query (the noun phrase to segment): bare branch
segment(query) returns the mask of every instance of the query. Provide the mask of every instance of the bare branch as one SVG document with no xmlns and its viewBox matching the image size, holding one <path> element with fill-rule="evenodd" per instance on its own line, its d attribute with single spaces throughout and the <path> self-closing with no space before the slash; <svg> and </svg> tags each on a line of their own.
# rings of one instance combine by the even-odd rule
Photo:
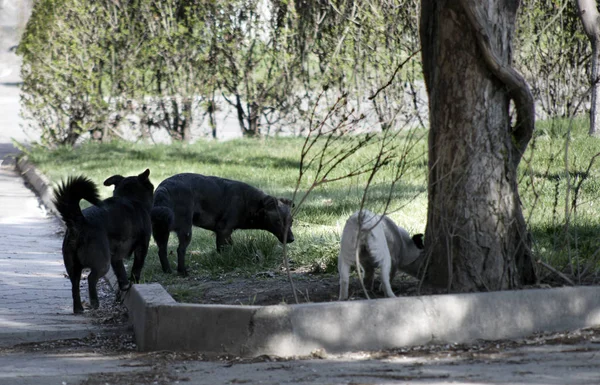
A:
<svg viewBox="0 0 600 385">
<path fill-rule="evenodd" d="M 535 261 L 543 267 L 549 270 L 560 277 L 561 278 L 566 282 L 572 286 L 575 286 L 574 282 L 564 274 L 557 270 L 551 266 L 540 260 Z"/>
<path fill-rule="evenodd" d="M 421 52 L 421 50 L 419 49 L 411 54 L 410 56 L 398 65 L 390 78 L 386 84 L 380 88 L 372 95 L 368 97 L 368 100 L 373 100 L 379 93 L 392 84 L 399 70 L 408 62 L 415 56 Z"/>
</svg>

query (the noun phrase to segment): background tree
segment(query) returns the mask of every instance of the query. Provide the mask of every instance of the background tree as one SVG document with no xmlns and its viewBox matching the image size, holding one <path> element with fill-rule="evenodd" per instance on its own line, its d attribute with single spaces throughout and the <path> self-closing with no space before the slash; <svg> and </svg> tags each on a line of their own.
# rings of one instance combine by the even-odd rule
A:
<svg viewBox="0 0 600 385">
<path fill-rule="evenodd" d="M 543 120 L 556 117 L 571 117 L 582 111 L 577 110 L 581 106 L 580 101 L 588 97 L 589 88 L 588 84 L 589 74 L 586 63 L 590 53 L 581 29 L 576 3 L 570 0 L 523 0 L 520 6 L 517 19 L 518 23 L 514 41 L 515 67 L 523 74 L 530 86 L 536 102 L 536 116 Z"/>
<path fill-rule="evenodd" d="M 374 117 L 382 130 L 396 129 L 415 119 L 421 120 L 419 114 L 427 103 L 419 98 L 421 72 L 419 60 L 415 54 L 420 48 L 418 33 L 418 3 L 406 0 L 364 2 L 352 0 L 342 0 L 334 3 L 327 1 L 316 1 L 298 8 L 296 55 L 303 57 L 302 85 L 304 90 L 314 95 L 319 95 L 321 83 L 336 89 L 325 96 L 326 103 L 333 103 L 338 92 L 347 93 L 349 102 L 360 112 Z"/>
<path fill-rule="evenodd" d="M 291 105 L 290 100 L 295 99 L 295 79 L 301 63 L 300 59 L 290 54 L 289 45 L 294 32 L 292 20 L 295 10 L 290 2 L 276 1 L 272 2 L 257 0 L 233 0 L 221 4 L 214 16 L 216 29 L 213 33 L 216 39 L 216 50 L 219 64 L 218 69 L 219 88 L 227 103 L 234 108 L 242 133 L 246 136 L 260 136 L 263 123 L 271 124 L 282 115 L 286 114 Z"/>
<path fill-rule="evenodd" d="M 207 93 L 206 86 L 211 83 L 207 72 L 211 39 L 206 24 L 208 8 L 188 0 L 147 0 L 141 2 L 140 12 L 141 16 L 141 25 L 144 29 L 145 38 L 139 59 L 140 66 L 147 71 L 147 78 L 143 88 L 143 95 L 157 97 L 154 101 L 157 111 L 150 123 L 166 130 L 173 139 L 187 141 L 191 140 L 192 109 L 194 104 L 201 103 Z"/>
<path fill-rule="evenodd" d="M 477 291 L 511 289 L 536 282 L 536 275 L 533 266 L 527 227 L 521 211 L 517 182 L 517 167 L 534 130 L 534 100 L 525 81 L 511 66 L 511 45 L 519 0 L 506 0 L 481 2 L 472 0 L 450 1 L 423 0 L 420 22 L 423 69 L 430 106 L 428 209 L 426 235 L 426 251 L 430 258 L 426 271 L 428 281 L 452 291 Z M 517 111 L 517 120 L 511 125 L 509 106 L 512 100 Z"/>
<path fill-rule="evenodd" d="M 600 85 L 599 78 L 600 60 L 600 14 L 597 8 L 597 4 L 595 0 L 577 0 L 577 6 L 579 10 L 579 15 L 586 34 L 591 44 L 592 51 L 591 62 L 591 77 L 590 81 L 591 87 L 590 126 L 589 135 L 598 135 L 597 125 L 600 123 L 600 100 L 598 96 Z"/>
<path fill-rule="evenodd" d="M 107 106 L 102 90 L 103 65 L 109 61 L 106 46 L 107 33 L 105 21 L 106 15 L 103 8 L 85 1 L 65 1 L 57 0 L 36 2 L 32 12 L 32 18 L 37 22 L 28 24 L 18 51 L 24 57 L 24 64 L 22 68 L 23 90 L 22 102 L 30 116 L 43 129 L 42 141 L 51 144 L 64 144 L 73 145 L 83 133 L 96 130 L 103 125 L 103 112 Z"/>
</svg>

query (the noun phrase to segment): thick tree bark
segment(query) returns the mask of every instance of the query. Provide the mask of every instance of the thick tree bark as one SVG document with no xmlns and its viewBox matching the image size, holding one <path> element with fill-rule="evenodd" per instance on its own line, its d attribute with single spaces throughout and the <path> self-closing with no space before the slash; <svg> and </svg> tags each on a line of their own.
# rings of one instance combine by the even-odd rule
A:
<svg viewBox="0 0 600 385">
<path fill-rule="evenodd" d="M 590 124 L 589 135 L 599 135 L 597 126 L 600 122 L 600 100 L 597 95 L 600 89 L 599 73 L 600 67 L 599 53 L 600 43 L 600 14 L 597 9 L 597 5 L 596 0 L 577 0 L 577 4 L 580 18 L 582 22 L 585 32 L 589 39 L 592 47 L 591 70 L 591 95 Z"/>
<path fill-rule="evenodd" d="M 533 98 L 523 78 L 511 68 L 511 40 L 514 29 L 518 0 L 422 0 L 421 19 L 421 34 L 423 69 L 430 104 L 428 215 L 425 241 L 428 258 L 425 279 L 436 286 L 447 287 L 449 291 L 480 291 L 518 288 L 536 281 L 528 233 L 521 209 L 517 183 L 517 167 L 533 132 L 534 121 Z M 508 107 L 512 99 L 517 113 L 515 125 L 511 126 Z"/>
</svg>

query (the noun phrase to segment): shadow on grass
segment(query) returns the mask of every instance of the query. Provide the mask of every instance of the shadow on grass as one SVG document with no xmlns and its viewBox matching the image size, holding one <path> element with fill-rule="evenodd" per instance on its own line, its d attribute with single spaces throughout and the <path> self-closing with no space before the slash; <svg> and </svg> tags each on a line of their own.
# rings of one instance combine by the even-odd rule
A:
<svg viewBox="0 0 600 385">
<path fill-rule="evenodd" d="M 597 283 L 600 264 L 600 223 L 571 224 L 567 227 L 563 224 L 551 226 L 535 226 L 530 229 L 534 243 L 534 253 L 538 259 L 541 255 L 544 260 L 556 269 L 566 274 L 576 281 L 580 279 L 590 283 Z M 548 274 L 553 277 L 552 272 Z"/>
</svg>

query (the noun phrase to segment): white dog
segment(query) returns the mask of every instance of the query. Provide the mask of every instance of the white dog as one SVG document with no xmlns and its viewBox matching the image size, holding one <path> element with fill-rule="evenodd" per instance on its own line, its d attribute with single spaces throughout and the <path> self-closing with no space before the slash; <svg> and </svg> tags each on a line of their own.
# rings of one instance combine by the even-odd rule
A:
<svg viewBox="0 0 600 385">
<path fill-rule="evenodd" d="M 396 272 L 400 268 L 410 265 L 422 256 L 423 244 L 423 234 L 416 234 L 411 238 L 406 230 L 398 226 L 388 217 L 384 215 L 377 215 L 367 210 L 362 210 L 362 225 L 359 224 L 360 211 L 354 212 L 347 221 L 342 234 L 340 251 L 338 257 L 338 269 L 340 277 L 340 289 L 339 300 L 344 300 L 348 298 L 350 267 L 356 264 L 356 248 L 359 248 L 359 257 L 360 263 L 365 272 L 365 281 L 372 289 L 374 278 L 374 271 L 376 267 L 381 267 L 381 279 L 387 297 L 395 297 L 390 284 Z"/>
</svg>

